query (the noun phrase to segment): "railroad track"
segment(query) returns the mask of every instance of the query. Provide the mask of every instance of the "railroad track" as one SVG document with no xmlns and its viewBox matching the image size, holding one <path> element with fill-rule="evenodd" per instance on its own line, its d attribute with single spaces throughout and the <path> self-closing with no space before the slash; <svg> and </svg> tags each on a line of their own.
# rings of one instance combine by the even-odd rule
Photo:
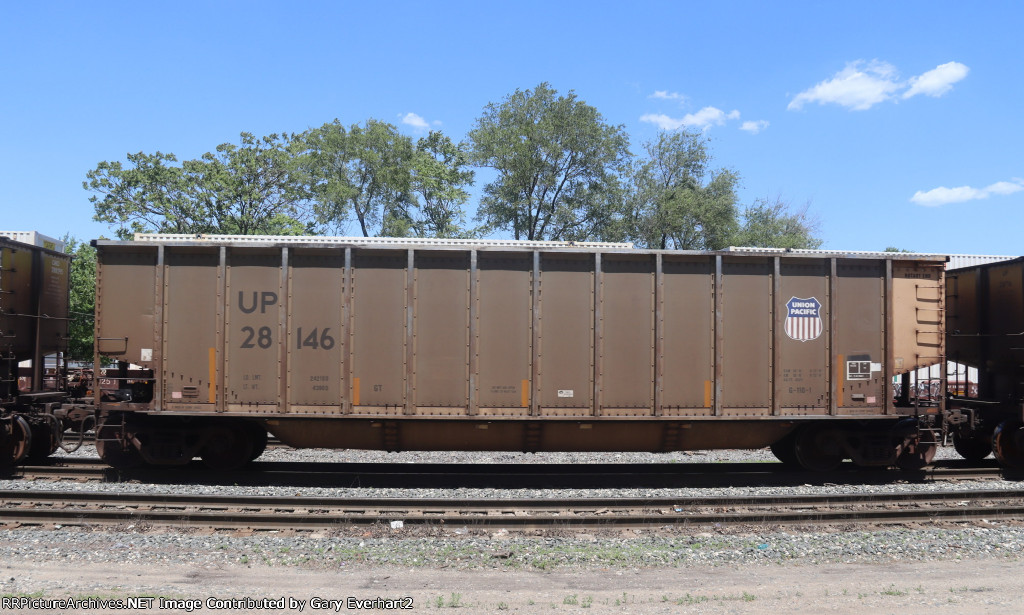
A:
<svg viewBox="0 0 1024 615">
<path fill-rule="evenodd" d="M 419 498 L 415 499 L 168 495 L 164 494 L 120 494 L 68 491 L 0 491 L 0 521 L 9 526 L 92 526 L 105 525 L 170 526 L 180 529 L 323 530 L 383 525 L 386 529 L 409 526 L 523 530 L 694 527 L 729 525 L 809 525 L 867 523 L 879 524 L 894 523 L 1007 519 L 1024 520 L 1024 490 L 956 491 L 872 494 L 671 498 L 497 499 L 479 500 Z"/>
<path fill-rule="evenodd" d="M 808 484 L 832 484 L 841 485 L 970 480 L 1024 480 L 1024 473 L 1001 468 L 993 463 L 971 466 L 959 461 L 939 462 L 926 470 L 911 472 L 848 469 L 826 474 L 786 470 L 779 463 L 595 464 L 438 464 L 298 462 L 256 462 L 248 469 L 231 472 L 213 472 L 198 463 L 180 468 L 117 471 L 95 459 L 69 458 L 47 465 L 24 466 L 13 470 L 7 477 L 29 480 L 100 482 L 140 481 L 158 484 L 203 484 L 212 485 L 427 488 L 477 487 L 537 488 L 584 488 L 789 486 Z"/>
</svg>

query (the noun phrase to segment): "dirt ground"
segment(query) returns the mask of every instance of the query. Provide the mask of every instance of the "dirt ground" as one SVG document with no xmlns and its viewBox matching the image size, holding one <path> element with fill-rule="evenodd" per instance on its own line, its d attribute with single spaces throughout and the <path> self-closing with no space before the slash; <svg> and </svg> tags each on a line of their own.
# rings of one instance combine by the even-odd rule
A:
<svg viewBox="0 0 1024 615">
<path fill-rule="evenodd" d="M 740 613 L 744 614 L 893 613 L 1011 613 L 1024 611 L 1024 562 L 1001 559 L 984 559 L 956 562 L 877 564 L 841 564 L 810 566 L 795 564 L 730 567 L 662 569 L 635 571 L 607 570 L 536 572 L 483 570 L 448 570 L 365 567 L 327 571 L 240 565 L 206 568 L 195 566 L 150 566 L 128 569 L 112 565 L 90 565 L 72 570 L 58 563 L 25 564 L 13 561 L 0 561 L 0 612 L 33 613 L 51 612 L 125 613 L 98 602 L 143 595 L 156 597 L 150 606 L 134 612 L 151 613 L 246 613 L 392 611 L 445 611 L 453 613 Z M 65 605 L 3 603 L 15 599 L 39 600 L 94 597 L 93 604 Z M 242 603 L 206 602 L 210 600 L 243 599 Z M 187 599 L 202 601 L 188 605 Z"/>
</svg>

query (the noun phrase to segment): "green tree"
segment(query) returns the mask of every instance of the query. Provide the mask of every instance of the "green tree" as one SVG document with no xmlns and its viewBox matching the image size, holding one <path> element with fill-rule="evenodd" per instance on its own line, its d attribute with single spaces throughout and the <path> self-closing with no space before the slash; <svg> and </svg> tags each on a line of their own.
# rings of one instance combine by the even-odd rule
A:
<svg viewBox="0 0 1024 615">
<path fill-rule="evenodd" d="M 623 127 L 609 125 L 595 108 L 578 99 L 573 91 L 562 97 L 546 82 L 531 90 L 517 90 L 499 104 L 489 103 L 469 134 L 473 163 L 496 170 L 497 178 L 485 186 L 477 215 L 488 231 L 499 230 L 510 232 L 516 239 L 541 240 L 582 240 L 606 235 L 622 215 L 622 191 L 619 180 L 628 160 L 628 136 Z"/>
<path fill-rule="evenodd" d="M 646 158 L 635 165 L 629 203 L 631 213 L 629 235 L 640 247 L 657 249 L 712 250 L 727 247 L 738 228 L 737 189 L 738 175 L 729 169 L 709 170 L 710 158 L 706 138 L 695 131 L 660 132 L 656 140 L 645 143 Z"/>
<path fill-rule="evenodd" d="M 412 191 L 412 173 L 414 150 L 411 138 L 400 134 L 394 125 L 373 119 L 368 120 L 364 126 L 354 125 L 347 129 L 337 119 L 301 135 L 304 148 L 303 165 L 307 171 L 316 203 L 317 220 L 335 233 L 343 234 L 350 221 L 356 221 L 363 236 L 406 236 L 412 232 L 414 220 L 411 210 L 416 204 Z"/>
<path fill-rule="evenodd" d="M 88 243 L 83 243 L 68 235 L 63 238 L 66 253 L 73 255 L 70 272 L 70 301 L 69 305 L 70 315 L 68 348 L 67 352 L 69 360 L 92 361 L 94 340 L 94 308 L 96 281 L 96 250 Z"/>
<path fill-rule="evenodd" d="M 764 199 L 758 199 L 743 211 L 743 222 L 739 230 L 732 239 L 732 245 L 741 246 L 799 249 L 817 249 L 823 244 L 822 240 L 817 237 L 818 221 L 808 215 L 809 205 L 794 212 L 791 207 L 777 196 L 774 202 Z"/>
<path fill-rule="evenodd" d="M 240 145 L 225 143 L 198 159 L 183 161 L 179 167 L 174 154 L 147 154 L 142 152 L 127 155 L 127 164 L 104 161 L 88 172 L 83 187 L 95 194 L 89 198 L 95 209 L 94 219 L 111 224 L 119 238 L 128 239 L 136 232 L 245 234 L 296 234 L 312 230 L 308 183 L 296 161 L 295 135 L 274 134 L 259 138 L 241 132 Z"/>
<path fill-rule="evenodd" d="M 450 138 L 437 131 L 433 131 L 417 142 L 413 163 L 412 190 L 417 200 L 417 214 L 413 222 L 413 232 L 420 237 L 453 238 L 470 236 L 475 233 L 465 230 L 465 215 L 462 207 L 470 196 L 466 189 L 473 184 L 474 173 L 468 166 L 468 154 L 464 145 L 453 143 Z"/>
</svg>

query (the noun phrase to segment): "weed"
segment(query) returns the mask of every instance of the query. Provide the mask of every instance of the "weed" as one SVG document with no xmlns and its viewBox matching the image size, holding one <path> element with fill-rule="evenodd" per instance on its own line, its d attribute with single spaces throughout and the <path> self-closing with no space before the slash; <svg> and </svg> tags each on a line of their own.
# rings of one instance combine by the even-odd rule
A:
<svg viewBox="0 0 1024 615">
<path fill-rule="evenodd" d="M 578 601 L 577 597 L 574 593 L 573 595 L 567 596 L 563 599 L 563 604 L 568 605 L 577 605 Z"/>
</svg>

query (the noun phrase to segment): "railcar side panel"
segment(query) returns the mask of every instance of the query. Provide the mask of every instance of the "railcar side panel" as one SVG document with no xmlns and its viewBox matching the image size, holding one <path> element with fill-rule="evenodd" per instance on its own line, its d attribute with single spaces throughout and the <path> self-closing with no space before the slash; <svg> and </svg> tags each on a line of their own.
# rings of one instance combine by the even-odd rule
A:
<svg viewBox="0 0 1024 615">
<path fill-rule="evenodd" d="M 729 416 L 762 416 L 771 414 L 772 358 L 772 289 L 771 264 L 767 259 L 756 257 L 731 257 L 723 259 L 721 290 L 722 329 L 718 337 L 722 346 L 720 379 L 722 392 L 721 414 Z"/>
<path fill-rule="evenodd" d="M 832 302 L 829 292 L 829 261 L 807 259 L 780 262 L 774 324 L 777 348 L 775 354 L 778 367 L 774 370 L 775 414 L 792 416 L 828 414 L 830 406 L 829 371 Z"/>
<path fill-rule="evenodd" d="M 416 414 L 435 415 L 466 415 L 469 407 L 469 338 L 470 288 L 468 252 L 458 252 L 446 254 L 417 254 L 415 266 L 415 294 L 412 306 L 413 330 L 413 405 Z"/>
<path fill-rule="evenodd" d="M 655 283 L 654 260 L 649 257 L 611 255 L 602 259 L 601 283 L 599 303 L 601 310 L 598 323 L 600 346 L 597 359 L 600 367 L 596 372 L 602 375 L 598 388 L 602 416 L 653 416 L 655 407 L 654 397 L 655 369 Z"/>
<path fill-rule="evenodd" d="M 155 361 L 160 357 L 155 355 L 157 329 L 163 327 L 163 323 L 157 321 L 157 312 L 161 311 L 162 301 L 158 299 L 157 276 L 159 272 L 157 265 L 158 250 L 153 246 L 133 246 L 129 245 L 117 250 L 98 251 L 96 318 L 96 351 L 100 355 L 158 370 L 164 368 Z"/>
<path fill-rule="evenodd" d="M 345 256 L 343 251 L 333 250 L 309 251 L 295 250 L 289 254 L 288 290 L 285 301 L 288 320 L 287 327 L 288 331 L 286 365 L 288 412 L 302 414 L 341 414 L 344 409 L 342 400 L 347 396 L 349 360 L 343 354 L 347 330 L 345 326 Z"/>
<path fill-rule="evenodd" d="M 217 376 L 223 354 L 219 330 L 218 314 L 224 301 L 219 263 L 219 249 L 166 251 L 163 275 L 164 284 L 163 335 L 163 401 L 172 411 L 175 405 L 185 404 L 193 411 L 215 412 L 220 399 Z"/>
<path fill-rule="evenodd" d="M 1024 313 L 1024 257 L 1012 260 L 974 267 L 949 272 L 950 334 L 948 338 L 950 359 L 978 368 L 979 398 L 1015 403 L 1024 398 Z"/>
<path fill-rule="evenodd" d="M 537 337 L 539 348 L 539 385 L 540 411 L 543 416 L 593 416 L 594 348 L 594 254 L 541 254 L 540 303 L 540 325 Z"/>
<path fill-rule="evenodd" d="M 533 346 L 532 324 L 533 318 L 532 261 L 531 254 L 498 254 L 482 252 L 478 255 L 476 311 L 476 334 L 475 347 L 478 373 L 475 382 L 479 415 L 490 416 L 520 417 L 530 415 L 532 400 L 531 373 Z"/>
<path fill-rule="evenodd" d="M 715 332 L 716 328 L 715 307 L 715 262 L 713 258 L 664 255 L 661 279 L 661 322 L 660 411 L 662 416 L 694 417 L 712 415 L 714 411 L 716 395 L 715 356 Z"/>
<path fill-rule="evenodd" d="M 285 342 L 282 273 L 285 269 L 281 250 L 233 249 L 229 250 L 226 280 L 225 339 L 224 345 L 226 406 L 228 411 L 242 413 L 274 412 L 282 410 L 282 358 Z"/>
<path fill-rule="evenodd" d="M 353 256 L 352 318 L 350 332 L 352 340 L 352 357 L 350 361 L 352 378 L 351 393 L 352 413 L 359 414 L 399 415 L 404 413 L 406 405 L 408 320 L 407 315 L 408 295 L 407 252 L 394 252 L 360 251 Z"/>
<path fill-rule="evenodd" d="M 835 314 L 835 361 L 833 369 L 836 386 L 835 414 L 842 415 L 884 414 L 888 401 L 884 394 L 884 372 L 885 294 L 885 282 L 884 261 L 845 261 L 837 263 L 833 303 Z"/>
</svg>

